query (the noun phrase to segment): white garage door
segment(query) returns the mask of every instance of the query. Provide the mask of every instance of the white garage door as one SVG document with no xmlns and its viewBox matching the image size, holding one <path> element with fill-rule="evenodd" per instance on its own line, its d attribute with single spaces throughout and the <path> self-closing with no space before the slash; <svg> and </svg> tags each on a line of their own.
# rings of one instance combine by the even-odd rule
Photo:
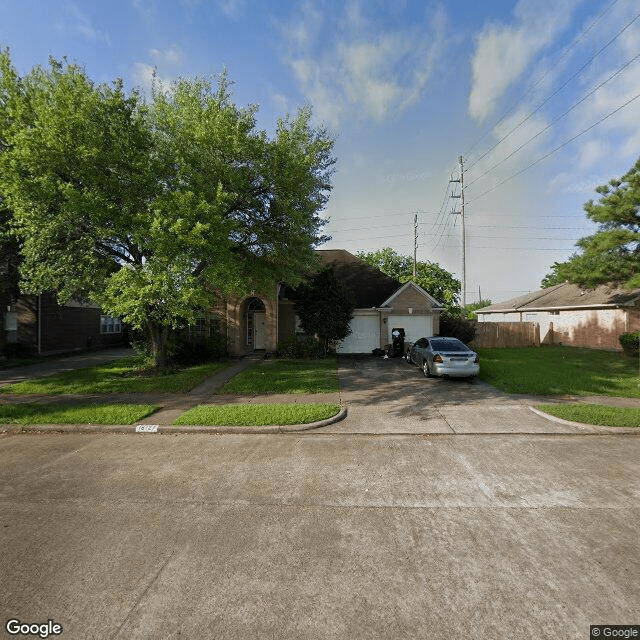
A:
<svg viewBox="0 0 640 640">
<path fill-rule="evenodd" d="M 433 335 L 433 316 L 424 316 L 404 315 L 402 316 L 390 316 L 388 319 L 388 334 L 387 339 L 388 343 L 392 342 L 391 332 L 393 328 L 405 328 L 405 342 L 413 343 L 423 337 L 429 337 Z"/>
<path fill-rule="evenodd" d="M 380 347 L 379 320 L 379 314 L 359 315 L 355 314 L 351 322 L 351 326 L 352 332 L 340 345 L 337 349 L 338 353 L 369 353 L 374 349 Z"/>
</svg>

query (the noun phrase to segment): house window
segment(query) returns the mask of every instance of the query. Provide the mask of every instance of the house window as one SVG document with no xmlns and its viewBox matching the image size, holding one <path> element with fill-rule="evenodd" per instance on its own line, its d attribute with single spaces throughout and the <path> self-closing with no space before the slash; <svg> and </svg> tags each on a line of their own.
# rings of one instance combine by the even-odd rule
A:
<svg viewBox="0 0 640 640">
<path fill-rule="evenodd" d="M 100 322 L 100 334 L 107 334 L 122 333 L 122 326 L 121 319 L 119 318 L 103 315 L 102 314 Z"/>
<path fill-rule="evenodd" d="M 193 338 L 199 338 L 201 339 L 213 337 L 222 330 L 219 316 L 215 313 L 206 313 L 196 318 L 193 325 L 189 327 L 190 336 Z"/>
<path fill-rule="evenodd" d="M 191 328 L 191 332 L 193 336 L 200 338 L 206 337 L 207 333 L 207 320 L 206 316 L 200 316 L 195 319 L 195 323 Z"/>
<path fill-rule="evenodd" d="M 560 312 L 558 311 L 550 311 L 549 314 L 552 315 L 559 315 Z"/>
</svg>

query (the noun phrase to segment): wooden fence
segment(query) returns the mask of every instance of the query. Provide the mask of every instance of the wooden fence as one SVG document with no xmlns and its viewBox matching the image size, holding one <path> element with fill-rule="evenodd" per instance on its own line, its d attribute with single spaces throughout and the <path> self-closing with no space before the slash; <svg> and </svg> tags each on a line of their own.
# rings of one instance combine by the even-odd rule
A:
<svg viewBox="0 0 640 640">
<path fill-rule="evenodd" d="M 471 345 L 475 347 L 485 348 L 506 347 L 535 346 L 540 346 L 540 328 L 538 323 L 528 322 L 480 322 L 476 324 L 476 335 Z"/>
</svg>

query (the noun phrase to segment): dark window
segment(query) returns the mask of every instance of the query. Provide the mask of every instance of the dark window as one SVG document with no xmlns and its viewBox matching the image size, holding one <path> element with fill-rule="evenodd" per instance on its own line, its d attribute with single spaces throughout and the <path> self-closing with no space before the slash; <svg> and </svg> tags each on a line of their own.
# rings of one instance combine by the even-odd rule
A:
<svg viewBox="0 0 640 640">
<path fill-rule="evenodd" d="M 466 347 L 463 343 L 456 339 L 432 339 L 431 344 L 433 350 L 456 352 L 466 352 L 470 350 Z"/>
</svg>

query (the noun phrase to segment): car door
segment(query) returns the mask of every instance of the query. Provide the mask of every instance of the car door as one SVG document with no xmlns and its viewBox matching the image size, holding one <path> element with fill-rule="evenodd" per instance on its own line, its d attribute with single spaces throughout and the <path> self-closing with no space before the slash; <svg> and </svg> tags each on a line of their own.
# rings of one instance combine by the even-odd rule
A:
<svg viewBox="0 0 640 640">
<path fill-rule="evenodd" d="M 428 345 L 428 340 L 425 338 L 420 338 L 414 345 L 412 351 L 413 351 L 412 358 L 413 361 L 417 366 L 422 367 L 424 361 L 425 355 L 425 350 Z"/>
</svg>

